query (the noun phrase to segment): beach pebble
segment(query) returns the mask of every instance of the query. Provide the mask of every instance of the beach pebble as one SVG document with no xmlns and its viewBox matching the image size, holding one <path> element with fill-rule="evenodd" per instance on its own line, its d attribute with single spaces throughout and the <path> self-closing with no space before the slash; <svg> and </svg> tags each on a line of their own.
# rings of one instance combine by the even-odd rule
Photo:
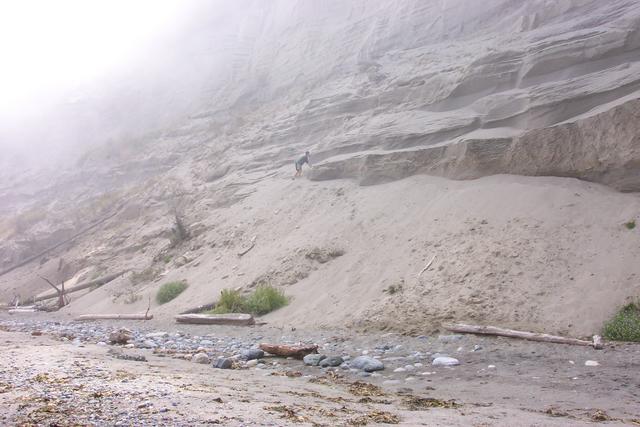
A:
<svg viewBox="0 0 640 427">
<path fill-rule="evenodd" d="M 264 357 L 264 351 L 260 349 L 246 349 L 248 350 L 243 350 L 241 353 L 241 358 L 245 360 L 249 360 L 260 359 Z"/>
<path fill-rule="evenodd" d="M 385 369 L 384 368 L 384 364 L 380 361 L 376 359 L 366 356 L 360 356 L 355 358 L 350 362 L 350 366 L 367 372 L 371 372 Z"/>
<path fill-rule="evenodd" d="M 438 357 L 433 360 L 432 365 L 435 366 L 455 366 L 460 364 L 461 363 L 457 359 L 450 357 Z"/>
<path fill-rule="evenodd" d="M 587 360 L 585 363 L 585 366 L 598 366 L 600 365 L 599 362 L 591 360 Z"/>
<path fill-rule="evenodd" d="M 438 341 L 445 343 L 449 343 L 462 340 L 463 339 L 463 335 L 442 335 L 438 336 Z"/>
<path fill-rule="evenodd" d="M 231 369 L 233 365 L 233 361 L 229 358 L 220 357 L 214 362 L 213 366 L 216 368 L 221 369 Z"/>
<path fill-rule="evenodd" d="M 312 366 L 318 366 L 322 360 L 326 358 L 326 356 L 325 355 L 317 354 L 309 354 L 304 356 L 303 361 L 305 365 Z"/>
<path fill-rule="evenodd" d="M 343 361 L 342 357 L 338 356 L 329 356 L 331 357 L 327 357 L 320 361 L 319 366 L 324 367 L 335 367 L 340 366 L 343 362 Z"/>
<path fill-rule="evenodd" d="M 207 364 L 210 363 L 210 359 L 206 353 L 199 352 L 201 353 L 197 353 L 192 357 L 191 361 L 195 363 L 203 364 Z"/>
</svg>

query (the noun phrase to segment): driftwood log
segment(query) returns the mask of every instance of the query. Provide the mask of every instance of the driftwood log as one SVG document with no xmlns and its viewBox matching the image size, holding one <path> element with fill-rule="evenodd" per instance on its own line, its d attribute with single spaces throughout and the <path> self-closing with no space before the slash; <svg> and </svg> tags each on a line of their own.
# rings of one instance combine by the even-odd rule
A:
<svg viewBox="0 0 640 427">
<path fill-rule="evenodd" d="M 216 307 L 216 306 L 218 302 L 216 299 L 216 301 L 209 303 L 200 305 L 196 307 L 192 308 L 189 309 L 180 313 L 178 313 L 182 315 L 187 314 L 201 313 L 204 311 L 210 310 Z"/>
<path fill-rule="evenodd" d="M 230 314 L 186 314 L 176 315 L 175 319 L 177 323 L 194 324 L 221 325 L 249 326 L 255 324 L 255 320 L 251 314 L 245 314 L 234 313 Z"/>
<path fill-rule="evenodd" d="M 51 282 L 48 278 L 38 275 L 41 279 L 48 283 L 50 286 L 54 288 L 57 293 L 58 299 L 58 309 L 62 308 L 69 303 L 68 297 L 66 296 L 64 286 L 64 281 L 61 282 L 61 288 L 59 288 Z"/>
<path fill-rule="evenodd" d="M 100 320 L 149 320 L 153 319 L 153 314 L 85 314 L 77 317 L 73 320 L 79 321 Z"/>
<path fill-rule="evenodd" d="M 40 258 L 50 252 L 54 250 L 63 245 L 71 242 L 80 236 L 90 231 L 101 224 L 105 222 L 116 215 L 124 204 L 115 209 L 112 213 L 81 230 L 70 237 L 54 245 L 49 247 L 33 256 L 29 257 L 21 262 L 8 268 L 4 270 L 0 271 L 0 277 L 35 260 Z"/>
<path fill-rule="evenodd" d="M 29 313 L 33 313 L 39 311 L 35 308 L 12 308 L 14 309 L 9 309 L 8 312 L 10 314 L 18 314 Z"/>
<path fill-rule="evenodd" d="M 273 355 L 284 357 L 292 357 L 298 359 L 303 359 L 307 354 L 317 353 L 318 345 L 295 345 L 275 344 L 271 344 L 263 343 L 258 346 L 262 350 Z"/>
<path fill-rule="evenodd" d="M 86 289 L 92 287 L 98 287 L 110 282 L 123 274 L 127 272 L 127 270 L 123 270 L 123 271 L 87 282 L 70 287 L 64 290 L 64 295 Z M 54 298 L 59 298 L 59 292 L 55 292 L 32 298 L 32 301 L 35 302 L 42 301 Z"/>
<path fill-rule="evenodd" d="M 592 341 L 583 340 L 539 333 L 520 331 L 500 328 L 492 326 L 483 326 L 462 324 L 444 325 L 447 330 L 454 332 L 509 337 L 533 341 L 546 342 L 564 344 L 586 346 L 590 346 L 596 349 L 602 349 L 603 345 L 601 337 L 597 335 L 594 336 Z"/>
</svg>

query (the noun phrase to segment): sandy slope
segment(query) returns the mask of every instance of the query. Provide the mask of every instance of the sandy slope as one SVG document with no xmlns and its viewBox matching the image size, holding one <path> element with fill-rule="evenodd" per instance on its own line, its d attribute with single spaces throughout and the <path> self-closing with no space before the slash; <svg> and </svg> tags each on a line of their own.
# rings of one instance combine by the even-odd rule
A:
<svg viewBox="0 0 640 427">
<path fill-rule="evenodd" d="M 112 297 L 132 287 L 127 277 L 78 298 L 65 310 L 71 313 L 145 311 L 148 295 L 153 295 L 162 282 L 186 279 L 191 287 L 173 302 L 151 309 L 156 316 L 167 317 L 187 308 L 214 300 L 222 288 L 233 287 L 251 288 L 258 279 L 282 287 L 292 300 L 290 305 L 263 318 L 275 325 L 310 326 L 356 325 L 363 328 L 388 329 L 419 333 L 437 328 L 443 320 L 468 321 L 575 335 L 593 334 L 621 304 L 640 293 L 640 237 L 637 230 L 627 230 L 622 224 L 639 216 L 640 197 L 572 179 L 496 176 L 470 181 L 452 181 L 422 175 L 373 187 L 359 187 L 348 181 L 309 182 L 305 179 L 292 181 L 284 169 L 277 175 L 243 187 L 249 196 L 227 208 L 211 209 L 206 204 L 219 192 L 200 193 L 189 214 L 204 231 L 172 256 L 186 255 L 188 263 L 180 267 L 160 261 L 154 264 L 167 272 L 155 281 L 132 288 L 144 298 L 130 305 Z M 159 238 L 143 253 L 111 259 L 111 270 L 133 259 L 141 269 L 167 242 Z M 345 254 L 322 263 L 312 258 L 337 248 Z M 148 235 L 154 219 L 146 218 L 140 223 L 137 232 Z M 253 235 L 257 246 L 240 258 L 236 253 L 248 246 Z M 382 292 L 391 285 L 402 285 L 402 291 L 392 295 Z M 78 251 L 90 252 L 93 239 L 80 244 Z M 418 278 L 418 273 L 435 256 L 434 264 Z"/>
</svg>

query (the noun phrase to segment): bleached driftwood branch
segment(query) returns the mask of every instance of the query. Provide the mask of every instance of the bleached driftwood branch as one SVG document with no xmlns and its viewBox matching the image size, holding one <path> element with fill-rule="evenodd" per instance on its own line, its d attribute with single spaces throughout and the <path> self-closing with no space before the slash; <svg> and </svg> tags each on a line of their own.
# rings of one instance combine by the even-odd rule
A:
<svg viewBox="0 0 640 427">
<path fill-rule="evenodd" d="M 591 346 L 597 349 L 602 349 L 603 345 L 601 337 L 597 335 L 593 335 L 593 340 L 589 341 L 546 334 L 513 330 L 489 326 L 484 326 L 461 324 L 444 325 L 447 330 L 454 332 L 510 337 L 533 341 L 546 342 L 564 344 L 587 346 Z"/>
</svg>

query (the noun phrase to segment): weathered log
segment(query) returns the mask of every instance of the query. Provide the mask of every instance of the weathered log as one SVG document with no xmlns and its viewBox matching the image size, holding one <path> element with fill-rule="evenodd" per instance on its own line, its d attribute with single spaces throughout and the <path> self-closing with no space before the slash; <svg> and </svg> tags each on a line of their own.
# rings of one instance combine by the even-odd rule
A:
<svg viewBox="0 0 640 427">
<path fill-rule="evenodd" d="M 120 208 L 125 204 L 123 204 L 117 208 L 109 215 L 88 226 L 70 237 L 54 245 L 49 247 L 33 256 L 29 257 L 21 262 L 8 268 L 4 270 L 0 271 L 0 277 L 35 260 L 41 257 L 63 245 L 71 242 L 80 236 L 84 234 L 105 222 L 117 214 L 120 210 Z"/>
<path fill-rule="evenodd" d="M 210 310 L 216 307 L 216 306 L 218 302 L 216 299 L 216 301 L 209 303 L 200 305 L 196 307 L 192 308 L 191 308 L 180 313 L 178 313 L 182 315 L 187 314 L 201 313 L 204 311 Z"/>
<path fill-rule="evenodd" d="M 303 359 L 307 355 L 313 353 L 317 353 L 318 345 L 297 345 L 275 344 L 271 344 L 263 343 L 258 346 L 262 350 L 273 355 L 284 357 L 292 357 L 298 359 Z"/>
<path fill-rule="evenodd" d="M 196 324 L 219 325 L 228 325 L 247 326 L 254 325 L 255 321 L 252 315 L 246 314 L 233 313 L 231 314 L 186 314 L 176 315 L 175 319 L 177 323 Z"/>
<path fill-rule="evenodd" d="M 35 308 L 15 308 L 13 309 L 9 309 L 8 312 L 10 314 L 18 314 L 29 313 L 33 313 L 39 311 Z"/>
<path fill-rule="evenodd" d="M 85 314 L 77 317 L 73 320 L 79 321 L 98 320 L 149 320 L 153 319 L 153 314 Z"/>
<path fill-rule="evenodd" d="M 123 270 L 123 271 L 87 282 L 70 287 L 65 289 L 64 293 L 67 294 L 75 292 L 89 288 L 94 286 L 98 287 L 110 282 L 123 274 L 127 272 L 127 270 Z M 34 302 L 36 302 L 59 297 L 59 293 L 58 292 L 54 293 L 51 293 L 36 297 L 31 300 Z"/>
<path fill-rule="evenodd" d="M 492 326 L 484 326 L 461 324 L 454 324 L 452 325 L 444 325 L 445 329 L 453 332 L 510 337 L 533 341 L 585 346 L 591 346 L 598 350 L 603 348 L 601 337 L 597 336 L 593 336 L 593 341 L 589 341 L 546 334 L 521 331 L 500 328 Z"/>
</svg>

